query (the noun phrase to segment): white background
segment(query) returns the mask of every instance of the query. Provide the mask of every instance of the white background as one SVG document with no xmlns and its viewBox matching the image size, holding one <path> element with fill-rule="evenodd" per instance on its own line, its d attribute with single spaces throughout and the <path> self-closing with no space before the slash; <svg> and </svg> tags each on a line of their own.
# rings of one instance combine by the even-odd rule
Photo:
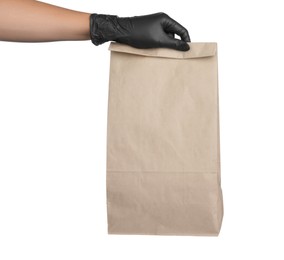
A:
<svg viewBox="0 0 284 260">
<path fill-rule="evenodd" d="M 283 31 L 284 18 L 280 0 L 262 1 L 217 1 L 202 0 L 194 1 L 132 1 L 126 0 L 90 1 L 53 0 L 46 2 L 77 10 L 127 16 L 147 14 L 162 10 L 188 28 L 193 42 L 218 42 L 222 180 L 225 211 L 222 229 L 219 237 L 133 236 L 107 235 L 105 181 L 106 159 L 106 132 L 109 58 L 108 43 L 97 48 L 89 42 L 17 43 L 0 42 L 0 260 L 17 259 L 126 259 L 203 259 L 223 260 L 246 259 L 283 259 L 284 213 L 283 209 L 284 189 L 283 177 L 284 171 L 284 134 L 283 114 L 284 110 L 283 79 L 284 44 Z"/>
</svg>

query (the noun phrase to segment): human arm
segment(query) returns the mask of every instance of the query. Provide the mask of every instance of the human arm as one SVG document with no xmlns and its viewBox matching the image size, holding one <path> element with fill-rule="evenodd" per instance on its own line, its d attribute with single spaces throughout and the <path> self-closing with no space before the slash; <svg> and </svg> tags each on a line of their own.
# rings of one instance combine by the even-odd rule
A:
<svg viewBox="0 0 284 260">
<path fill-rule="evenodd" d="M 80 12 L 32 0 L 0 0 L 0 40 L 5 41 L 30 42 L 52 41 L 75 40 L 90 40 L 89 13 Z"/>
<path fill-rule="evenodd" d="M 0 40 L 5 41 L 28 42 L 38 42 L 72 40 L 91 40 L 96 45 L 109 41 L 115 41 L 133 46 L 139 48 L 144 48 L 165 47 L 185 51 L 189 49 L 189 45 L 187 44 L 190 40 L 187 30 L 165 13 L 158 13 L 149 15 L 129 17 L 120 17 L 113 15 L 104 15 L 93 13 L 94 14 L 76 11 L 32 0 L 0 0 Z M 180 36 L 180 40 L 174 38 L 175 33 Z"/>
</svg>

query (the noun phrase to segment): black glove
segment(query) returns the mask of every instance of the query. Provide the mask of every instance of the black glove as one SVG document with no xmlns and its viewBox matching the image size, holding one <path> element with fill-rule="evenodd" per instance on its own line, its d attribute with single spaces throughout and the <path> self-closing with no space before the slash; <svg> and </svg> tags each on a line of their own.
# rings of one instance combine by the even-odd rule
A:
<svg viewBox="0 0 284 260">
<path fill-rule="evenodd" d="M 129 45 L 138 48 L 156 48 L 160 47 L 170 48 L 182 51 L 186 51 L 189 50 L 189 45 L 185 42 L 190 42 L 190 38 L 186 29 L 174 20 L 164 13 L 159 13 L 143 16 L 125 17 L 121 18 L 114 15 L 106 15 L 94 13 L 90 15 L 90 34 L 93 44 L 98 45 L 108 41 L 115 41 Z M 181 40 L 173 38 L 175 33 L 180 36 Z"/>
</svg>

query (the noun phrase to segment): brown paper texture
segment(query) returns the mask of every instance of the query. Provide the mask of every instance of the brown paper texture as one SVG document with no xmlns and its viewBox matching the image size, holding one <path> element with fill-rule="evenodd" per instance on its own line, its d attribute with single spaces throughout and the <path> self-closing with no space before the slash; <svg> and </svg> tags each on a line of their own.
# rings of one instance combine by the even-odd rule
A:
<svg viewBox="0 0 284 260">
<path fill-rule="evenodd" d="M 111 52 L 108 111 L 107 136 L 107 194 L 108 234 L 141 234 L 164 235 L 202 235 L 215 236 L 219 234 L 223 215 L 223 206 L 220 173 L 219 115 L 218 106 L 218 88 L 217 43 L 190 43 L 191 51 L 183 52 L 167 49 L 138 49 L 117 43 L 111 43 L 109 48 Z"/>
</svg>

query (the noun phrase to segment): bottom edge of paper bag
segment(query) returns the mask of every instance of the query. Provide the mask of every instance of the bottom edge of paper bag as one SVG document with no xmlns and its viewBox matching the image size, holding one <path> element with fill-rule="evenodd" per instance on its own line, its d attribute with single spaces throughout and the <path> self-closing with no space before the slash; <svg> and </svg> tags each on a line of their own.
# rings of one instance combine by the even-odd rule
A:
<svg viewBox="0 0 284 260">
<path fill-rule="evenodd" d="M 143 235 L 152 236 L 195 236 L 200 237 L 198 236 L 214 237 L 218 237 L 220 234 L 220 232 L 216 233 L 128 233 L 126 232 L 124 233 L 108 231 L 108 235 L 115 235 L 113 236 L 120 235 L 125 235 L 138 236 L 140 235 L 145 236 Z"/>
</svg>

